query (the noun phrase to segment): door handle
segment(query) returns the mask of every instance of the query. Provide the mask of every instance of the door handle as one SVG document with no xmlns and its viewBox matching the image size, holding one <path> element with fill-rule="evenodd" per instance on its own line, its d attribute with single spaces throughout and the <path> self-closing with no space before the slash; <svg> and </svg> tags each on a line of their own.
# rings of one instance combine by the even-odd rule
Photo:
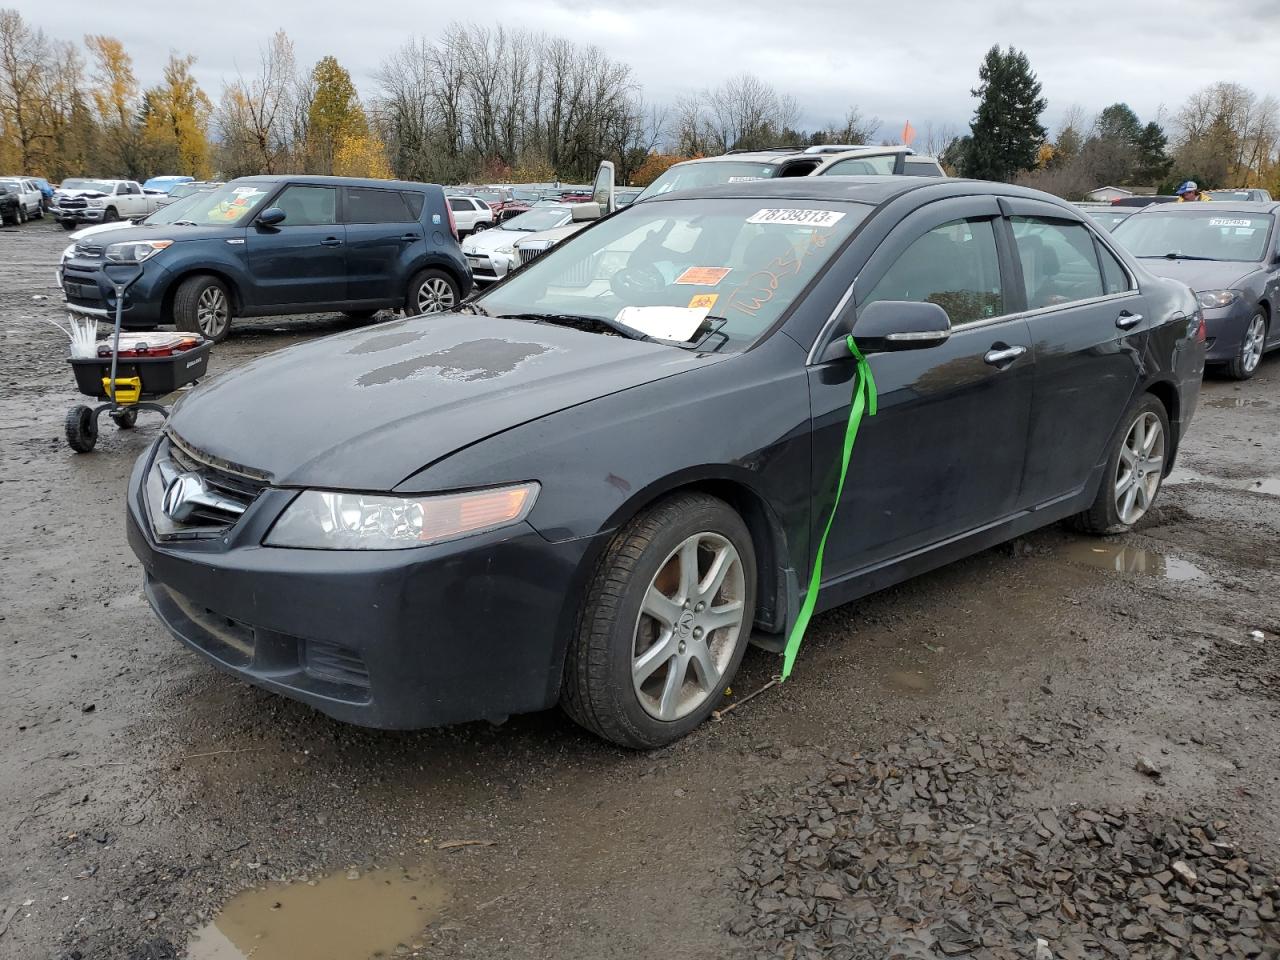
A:
<svg viewBox="0 0 1280 960">
<path fill-rule="evenodd" d="M 328 237 L 319 242 L 320 244 L 326 246 L 338 246 L 342 244 L 342 240 L 335 237 Z"/>
<path fill-rule="evenodd" d="M 1017 345 L 1008 347 L 993 347 L 984 356 L 984 361 L 988 364 L 994 366 L 1006 365 L 1024 354 L 1027 350 L 1026 346 Z"/>
<path fill-rule="evenodd" d="M 1135 326 L 1143 320 L 1143 315 L 1132 313 L 1127 310 L 1123 310 L 1116 319 L 1116 326 L 1123 330 L 1128 330 Z"/>
<path fill-rule="evenodd" d="M 419 236 L 412 234 L 405 234 L 397 238 L 402 242 L 412 242 L 421 239 Z"/>
</svg>

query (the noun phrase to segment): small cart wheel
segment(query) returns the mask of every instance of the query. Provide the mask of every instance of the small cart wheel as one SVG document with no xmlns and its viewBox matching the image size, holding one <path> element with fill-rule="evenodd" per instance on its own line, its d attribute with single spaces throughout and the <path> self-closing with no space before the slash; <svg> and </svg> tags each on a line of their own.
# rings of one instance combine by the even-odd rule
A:
<svg viewBox="0 0 1280 960">
<path fill-rule="evenodd" d="M 111 411 L 110 416 L 116 425 L 118 429 L 125 430 L 131 429 L 136 425 L 137 417 L 137 410 L 131 407 Z"/>
<path fill-rule="evenodd" d="M 65 420 L 65 432 L 69 446 L 78 453 L 87 453 L 93 450 L 98 436 L 97 425 L 92 408 L 82 405 L 77 405 L 68 411 Z"/>
</svg>

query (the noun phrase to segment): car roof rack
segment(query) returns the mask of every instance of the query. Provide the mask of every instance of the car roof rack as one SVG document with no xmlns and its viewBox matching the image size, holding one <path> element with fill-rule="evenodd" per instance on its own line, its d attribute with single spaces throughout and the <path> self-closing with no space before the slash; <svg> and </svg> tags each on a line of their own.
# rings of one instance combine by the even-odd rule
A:
<svg viewBox="0 0 1280 960">
<path fill-rule="evenodd" d="M 749 153 L 790 152 L 802 152 L 802 148 L 793 145 L 789 146 L 773 146 L 757 148 L 744 148 L 728 150 L 722 155 L 729 155 Z"/>
</svg>

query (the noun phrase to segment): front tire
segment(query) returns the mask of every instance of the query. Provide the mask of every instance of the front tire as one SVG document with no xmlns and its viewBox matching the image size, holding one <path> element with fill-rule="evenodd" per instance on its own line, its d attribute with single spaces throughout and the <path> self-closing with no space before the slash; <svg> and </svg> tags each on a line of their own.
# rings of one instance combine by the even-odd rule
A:
<svg viewBox="0 0 1280 960">
<path fill-rule="evenodd" d="M 65 221 L 59 221 L 59 222 L 63 229 L 69 232 L 75 231 L 78 227 L 78 224 L 73 221 Z"/>
<path fill-rule="evenodd" d="M 1247 325 L 1236 355 L 1227 365 L 1228 375 L 1233 379 L 1244 381 L 1251 378 L 1256 372 L 1264 352 L 1268 326 L 1266 314 L 1262 307 L 1258 307 Z"/>
<path fill-rule="evenodd" d="M 594 733 L 618 745 L 639 749 L 655 748 L 687 735 L 715 709 L 742 661 L 754 619 L 756 563 L 752 539 L 742 518 L 724 502 L 706 494 L 683 493 L 661 502 L 638 515 L 614 537 L 593 576 L 567 656 L 562 705 L 572 719 Z"/>
<path fill-rule="evenodd" d="M 215 342 L 223 341 L 229 333 L 232 321 L 231 298 L 225 285 L 214 276 L 202 275 L 184 279 L 176 291 L 173 302 L 173 313 L 175 328 L 187 332 L 198 333 Z"/>
<path fill-rule="evenodd" d="M 1143 394 L 1126 414 L 1121 431 L 1114 443 L 1095 501 L 1091 507 L 1074 518 L 1074 525 L 1084 532 L 1099 535 L 1123 533 L 1131 529 L 1152 507 L 1160 490 L 1171 445 L 1168 415 L 1162 402 L 1151 394 Z"/>
<path fill-rule="evenodd" d="M 405 316 L 448 312 L 456 308 L 461 299 L 461 292 L 457 283 L 450 275 L 439 269 L 431 268 L 420 271 L 414 276 L 408 287 L 405 308 Z"/>
<path fill-rule="evenodd" d="M 78 405 L 68 410 L 64 420 L 64 430 L 69 445 L 76 453 L 87 453 L 93 451 L 98 435 L 97 423 L 90 406 Z"/>
<path fill-rule="evenodd" d="M 113 207 L 107 207 L 104 213 L 103 222 L 116 222 L 119 218 L 117 210 Z"/>
</svg>

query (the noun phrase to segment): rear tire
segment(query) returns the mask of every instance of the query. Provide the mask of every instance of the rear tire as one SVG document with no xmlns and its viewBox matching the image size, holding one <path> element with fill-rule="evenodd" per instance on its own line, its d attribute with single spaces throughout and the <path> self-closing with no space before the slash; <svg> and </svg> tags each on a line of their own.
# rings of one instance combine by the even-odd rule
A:
<svg viewBox="0 0 1280 960">
<path fill-rule="evenodd" d="M 128 407 L 111 411 L 109 415 L 119 430 L 124 430 L 134 429 L 137 421 L 137 409 L 132 407 Z"/>
<path fill-rule="evenodd" d="M 90 407 L 82 405 L 77 405 L 68 411 L 64 420 L 65 435 L 69 445 L 76 453 L 88 453 L 94 449 L 98 433 L 96 420 Z"/>
<path fill-rule="evenodd" d="M 173 302 L 173 314 L 175 329 L 187 332 L 198 333 L 215 342 L 221 342 L 228 335 L 232 321 L 231 298 L 225 285 L 216 278 L 208 275 L 197 275 L 183 280 L 176 291 Z"/>
<path fill-rule="evenodd" d="M 1267 316 L 1263 307 L 1259 306 L 1251 317 L 1234 358 L 1226 364 L 1227 373 L 1233 379 L 1244 381 L 1253 377 L 1258 368 L 1265 349 L 1265 344 L 1269 326 Z"/>
<path fill-rule="evenodd" d="M 33 215 L 33 219 L 43 219 L 44 215 L 44 210 L 43 205 L 38 205 L 34 214 Z"/>
<path fill-rule="evenodd" d="M 1171 444 L 1168 415 L 1162 402 L 1149 392 L 1137 399 L 1127 412 L 1113 445 L 1093 506 L 1072 518 L 1072 524 L 1080 531 L 1096 535 L 1108 535 L 1127 532 L 1152 508 L 1162 484 Z"/>
<path fill-rule="evenodd" d="M 476 233 L 484 231 L 492 226 L 492 224 L 488 222 L 482 221 L 476 223 L 473 227 L 471 233 Z"/>
<path fill-rule="evenodd" d="M 406 316 L 448 312 L 456 308 L 461 300 L 461 292 L 457 283 L 450 275 L 439 269 L 429 268 L 417 273 L 409 283 L 404 310 Z"/>
<path fill-rule="evenodd" d="M 28 218 L 24 207 L 20 205 L 17 212 L 16 221 L 17 225 L 22 225 L 26 223 Z"/>
<path fill-rule="evenodd" d="M 754 616 L 756 564 L 752 540 L 743 519 L 725 502 L 702 493 L 682 493 L 648 508 L 619 531 L 601 559 L 590 584 L 567 655 L 561 705 L 572 719 L 598 736 L 622 746 L 646 750 L 669 743 L 694 730 L 722 701 L 723 692 L 734 677 L 747 647 Z"/>
</svg>

